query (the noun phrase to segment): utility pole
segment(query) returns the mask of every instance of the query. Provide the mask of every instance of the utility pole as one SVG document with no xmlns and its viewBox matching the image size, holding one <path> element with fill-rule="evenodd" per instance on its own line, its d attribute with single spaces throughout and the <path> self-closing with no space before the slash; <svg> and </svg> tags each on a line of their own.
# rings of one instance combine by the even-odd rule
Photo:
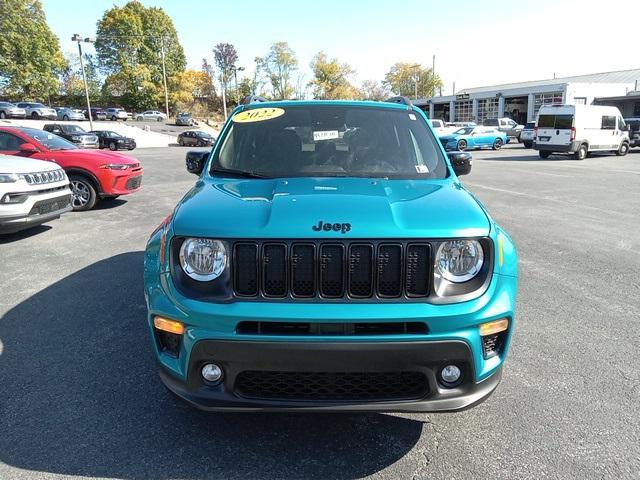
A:
<svg viewBox="0 0 640 480">
<path fill-rule="evenodd" d="M 167 121 L 169 117 L 168 94 L 166 74 L 165 59 L 164 36 L 161 39 L 161 52 L 162 66 L 163 78 L 165 98 L 165 110 Z"/>
<path fill-rule="evenodd" d="M 435 96 L 435 90 L 436 86 L 435 81 L 436 81 L 435 70 L 435 53 L 432 58 L 432 79 L 433 89 L 432 96 Z"/>
<path fill-rule="evenodd" d="M 92 43 L 92 39 L 87 37 L 83 40 L 79 34 L 74 34 L 71 40 L 77 42 L 80 62 L 82 73 L 85 92 L 86 97 L 87 111 L 89 119 L 90 126 L 90 130 L 93 130 L 93 123 L 91 109 L 89 93 L 84 64 L 81 44 L 83 41 L 87 43 Z"/>
<path fill-rule="evenodd" d="M 223 109 L 225 121 L 227 120 L 227 116 L 226 95 L 226 78 L 224 70 L 221 74 L 222 88 L 222 97 Z"/>
</svg>

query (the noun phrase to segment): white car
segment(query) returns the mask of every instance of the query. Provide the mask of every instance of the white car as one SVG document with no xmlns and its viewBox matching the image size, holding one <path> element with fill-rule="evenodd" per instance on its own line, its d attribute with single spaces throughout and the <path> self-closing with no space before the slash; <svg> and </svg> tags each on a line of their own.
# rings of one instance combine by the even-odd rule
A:
<svg viewBox="0 0 640 480">
<path fill-rule="evenodd" d="M 429 121 L 437 137 L 451 133 L 457 129 L 457 128 L 449 126 L 443 120 L 439 119 L 433 119 Z"/>
<path fill-rule="evenodd" d="M 61 214 L 72 210 L 71 193 L 67 176 L 62 168 L 53 162 L 32 159 L 16 156 L 0 155 L 0 234 L 14 233 L 58 218 Z"/>
<path fill-rule="evenodd" d="M 589 152 L 611 152 L 622 157 L 627 154 L 630 146 L 629 129 L 617 107 L 588 105 L 542 105 L 538 114 L 534 139 L 534 148 L 539 151 L 540 158 L 547 158 L 554 153 L 569 153 L 579 160 L 584 160 Z"/>
<path fill-rule="evenodd" d="M 105 109 L 106 118 L 113 121 L 121 120 L 128 121 L 129 115 L 124 109 L 112 107 Z"/>
<path fill-rule="evenodd" d="M 158 121 L 158 122 L 166 120 L 167 118 L 165 114 L 159 111 L 155 111 L 149 110 L 136 115 L 136 121 L 151 120 Z"/>
<path fill-rule="evenodd" d="M 21 102 L 16 104 L 17 107 L 25 110 L 26 117 L 37 120 L 38 119 L 46 119 L 55 120 L 57 117 L 57 113 L 55 109 L 46 106 L 41 103 L 33 102 Z"/>
</svg>

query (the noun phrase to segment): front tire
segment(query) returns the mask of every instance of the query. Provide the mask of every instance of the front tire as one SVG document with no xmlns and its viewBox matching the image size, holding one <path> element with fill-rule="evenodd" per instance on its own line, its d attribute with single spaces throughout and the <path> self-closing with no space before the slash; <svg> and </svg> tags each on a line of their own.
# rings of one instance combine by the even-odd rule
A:
<svg viewBox="0 0 640 480">
<path fill-rule="evenodd" d="M 524 147 L 527 148 L 531 148 L 533 144 L 531 141 L 524 141 L 523 144 L 524 142 Z"/>
<path fill-rule="evenodd" d="M 74 211 L 84 211 L 92 209 L 95 205 L 97 201 L 97 194 L 96 189 L 92 181 L 83 175 L 73 174 L 68 176 L 69 177 L 72 194 L 72 206 Z"/>
<path fill-rule="evenodd" d="M 64 121 L 69 121 L 69 117 L 66 115 L 64 115 L 63 118 Z"/>
<path fill-rule="evenodd" d="M 546 159 L 550 156 L 551 152 L 547 151 L 544 151 L 540 150 L 539 153 L 539 157 L 542 159 Z"/>
<path fill-rule="evenodd" d="M 117 146 L 115 142 L 109 142 L 108 146 L 109 150 L 114 151 L 118 150 L 117 149 Z"/>
<path fill-rule="evenodd" d="M 628 153 L 629 149 L 629 145 L 625 142 L 623 142 L 620 146 L 618 150 L 615 152 L 617 156 L 624 156 Z"/>
<path fill-rule="evenodd" d="M 117 117 L 116 116 L 112 116 L 111 119 L 111 121 L 117 121 Z"/>
<path fill-rule="evenodd" d="M 457 146 L 458 150 L 461 151 L 465 151 L 467 148 L 467 142 L 464 140 L 459 140 Z"/>
<path fill-rule="evenodd" d="M 6 117 L 6 113 L 4 111 L 0 111 L 0 119 L 5 119 Z"/>
<path fill-rule="evenodd" d="M 583 160 L 587 157 L 588 151 L 586 144 L 582 144 L 574 154 L 574 158 L 577 160 Z"/>
<path fill-rule="evenodd" d="M 501 139 L 497 138 L 494 142 L 492 146 L 493 151 L 494 150 L 498 150 L 502 147 L 503 143 L 503 142 Z"/>
<path fill-rule="evenodd" d="M 38 120 L 40 116 L 39 115 L 37 112 L 32 112 L 31 117 L 34 120 Z"/>
</svg>

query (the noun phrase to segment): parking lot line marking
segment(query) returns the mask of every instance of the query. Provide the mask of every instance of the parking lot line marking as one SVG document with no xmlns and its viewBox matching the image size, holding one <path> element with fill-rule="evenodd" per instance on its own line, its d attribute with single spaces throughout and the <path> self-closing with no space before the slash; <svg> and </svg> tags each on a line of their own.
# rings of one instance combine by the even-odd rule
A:
<svg viewBox="0 0 640 480">
<path fill-rule="evenodd" d="M 636 219 L 636 215 L 626 213 L 617 211 L 604 209 L 587 205 L 568 202 L 557 198 L 552 197 L 540 196 L 527 193 L 504 189 L 495 187 L 491 187 L 475 183 L 465 182 L 464 186 L 475 187 L 491 191 L 494 191 L 507 194 L 532 198 L 539 200 L 543 200 L 568 206 L 575 207 L 582 210 L 586 209 L 595 211 L 609 215 L 616 214 L 625 217 Z"/>
</svg>

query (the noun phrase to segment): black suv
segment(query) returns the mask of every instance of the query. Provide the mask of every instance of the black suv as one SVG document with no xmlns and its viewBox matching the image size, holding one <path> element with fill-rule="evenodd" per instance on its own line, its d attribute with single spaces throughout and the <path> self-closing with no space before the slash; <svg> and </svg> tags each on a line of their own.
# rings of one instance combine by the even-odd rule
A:
<svg viewBox="0 0 640 480">
<path fill-rule="evenodd" d="M 116 132 L 103 130 L 96 130 L 89 132 L 98 136 L 99 142 L 99 149 L 108 148 L 113 151 L 118 150 L 132 150 L 136 148 L 136 141 L 132 138 L 123 136 Z"/>
<path fill-rule="evenodd" d="M 59 136 L 75 144 L 80 148 L 98 148 L 98 138 L 96 135 L 87 132 L 79 126 L 72 124 L 56 124 L 45 124 L 43 130 Z"/>
</svg>

